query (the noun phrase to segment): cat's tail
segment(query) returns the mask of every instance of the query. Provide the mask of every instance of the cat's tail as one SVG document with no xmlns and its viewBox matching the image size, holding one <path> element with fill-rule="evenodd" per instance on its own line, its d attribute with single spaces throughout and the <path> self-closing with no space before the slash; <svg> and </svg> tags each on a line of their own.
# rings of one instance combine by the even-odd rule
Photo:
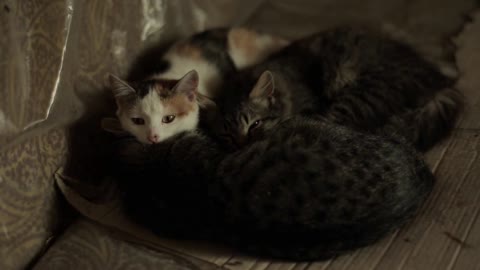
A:
<svg viewBox="0 0 480 270">
<path fill-rule="evenodd" d="M 446 88 L 434 94 L 436 95 L 423 106 L 415 110 L 407 112 L 406 117 L 401 117 L 408 120 L 404 123 L 408 123 L 408 126 L 404 126 L 404 132 L 407 132 L 406 136 L 411 139 L 417 149 L 421 151 L 427 151 L 439 142 L 447 137 L 451 133 L 464 106 L 464 97 L 456 88 Z"/>
</svg>

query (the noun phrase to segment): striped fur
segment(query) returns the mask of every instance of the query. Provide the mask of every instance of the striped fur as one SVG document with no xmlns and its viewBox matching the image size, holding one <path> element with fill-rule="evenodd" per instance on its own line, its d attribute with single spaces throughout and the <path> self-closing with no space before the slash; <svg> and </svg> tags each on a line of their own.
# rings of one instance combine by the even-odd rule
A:
<svg viewBox="0 0 480 270">
<path fill-rule="evenodd" d="M 261 133 L 270 128 L 269 122 L 273 119 L 285 117 L 300 113 L 313 113 L 324 117 L 333 122 L 369 132 L 383 132 L 387 130 L 405 135 L 419 150 L 426 151 L 447 136 L 452 129 L 463 107 L 463 98 L 461 93 L 454 89 L 455 80 L 443 74 L 438 67 L 426 60 L 411 47 L 382 33 L 360 28 L 341 27 L 318 33 L 295 42 L 270 58 L 266 62 L 234 75 L 223 84 L 223 89 L 229 89 L 230 93 L 220 98 L 219 104 L 221 116 L 226 124 L 216 124 L 217 133 L 223 137 L 230 137 L 237 141 L 245 142 L 256 138 L 255 134 L 250 134 L 251 126 L 259 120 L 267 125 L 255 128 L 255 133 Z M 268 108 L 260 106 L 248 96 L 256 81 L 266 69 L 273 74 L 275 86 L 274 93 Z M 249 121 L 238 121 L 244 117 Z"/>
</svg>

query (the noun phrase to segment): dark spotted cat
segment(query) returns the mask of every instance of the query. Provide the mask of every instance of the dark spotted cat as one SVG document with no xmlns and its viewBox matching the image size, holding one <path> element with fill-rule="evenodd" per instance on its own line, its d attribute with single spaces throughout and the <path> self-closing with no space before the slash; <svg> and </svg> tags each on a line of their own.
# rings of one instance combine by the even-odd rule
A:
<svg viewBox="0 0 480 270">
<path fill-rule="evenodd" d="M 361 133 L 328 122 L 297 117 L 278 123 L 269 130 L 264 140 L 259 140 L 233 153 L 226 152 L 213 140 L 200 132 L 191 131 L 177 135 L 158 144 L 143 145 L 133 139 L 117 141 L 117 171 L 127 212 L 135 221 L 161 235 L 180 238 L 214 241 L 227 244 L 254 255 L 293 260 L 310 260 L 327 259 L 344 252 L 371 244 L 399 227 L 412 217 L 425 200 L 432 189 L 434 178 L 429 169 L 417 155 L 414 149 L 399 139 Z"/>
<path fill-rule="evenodd" d="M 334 122 L 366 131 L 387 130 L 405 135 L 419 150 L 427 150 L 449 134 L 463 105 L 463 96 L 454 88 L 455 80 L 442 74 L 436 66 L 423 58 L 410 47 L 391 38 L 386 34 L 358 28 L 342 27 L 316 34 L 293 43 L 261 64 L 236 74 L 225 82 L 223 86 L 225 95 L 218 100 L 219 114 L 224 121 L 216 128 L 218 134 L 232 145 L 239 147 L 258 138 L 281 118 L 300 113 L 316 113 Z"/>
</svg>

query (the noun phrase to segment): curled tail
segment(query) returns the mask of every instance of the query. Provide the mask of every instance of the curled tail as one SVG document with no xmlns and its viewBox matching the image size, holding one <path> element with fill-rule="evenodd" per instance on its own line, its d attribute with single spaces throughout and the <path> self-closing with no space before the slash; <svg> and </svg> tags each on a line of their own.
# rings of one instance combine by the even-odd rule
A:
<svg viewBox="0 0 480 270">
<path fill-rule="evenodd" d="M 457 89 L 451 88 L 446 88 L 436 93 L 434 97 L 421 107 L 415 110 L 409 112 L 403 117 L 407 137 L 411 139 L 417 149 L 421 151 L 427 151 L 450 134 L 453 129 L 458 118 L 464 106 L 464 97 Z"/>
</svg>

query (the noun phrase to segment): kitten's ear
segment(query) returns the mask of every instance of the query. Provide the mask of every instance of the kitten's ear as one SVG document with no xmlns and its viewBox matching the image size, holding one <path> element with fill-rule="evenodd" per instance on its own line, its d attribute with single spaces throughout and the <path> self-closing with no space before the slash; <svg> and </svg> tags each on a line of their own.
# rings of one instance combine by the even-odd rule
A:
<svg viewBox="0 0 480 270">
<path fill-rule="evenodd" d="M 198 86 L 199 82 L 199 78 L 198 73 L 194 70 L 192 70 L 189 72 L 180 79 L 173 89 L 174 92 L 186 94 L 190 101 L 194 101 L 195 99 Z"/>
<path fill-rule="evenodd" d="M 101 119 L 101 128 L 104 130 L 114 134 L 121 135 L 128 133 L 123 129 L 119 120 L 115 118 L 106 117 Z"/>
<path fill-rule="evenodd" d="M 112 74 L 108 74 L 107 77 L 107 82 L 112 91 L 115 98 L 117 98 L 135 94 L 135 90 L 127 83 L 116 76 Z"/>
<path fill-rule="evenodd" d="M 257 82 L 251 91 L 249 97 L 252 98 L 264 98 L 271 97 L 274 93 L 275 87 L 273 73 L 267 70 L 262 73 Z"/>
</svg>

